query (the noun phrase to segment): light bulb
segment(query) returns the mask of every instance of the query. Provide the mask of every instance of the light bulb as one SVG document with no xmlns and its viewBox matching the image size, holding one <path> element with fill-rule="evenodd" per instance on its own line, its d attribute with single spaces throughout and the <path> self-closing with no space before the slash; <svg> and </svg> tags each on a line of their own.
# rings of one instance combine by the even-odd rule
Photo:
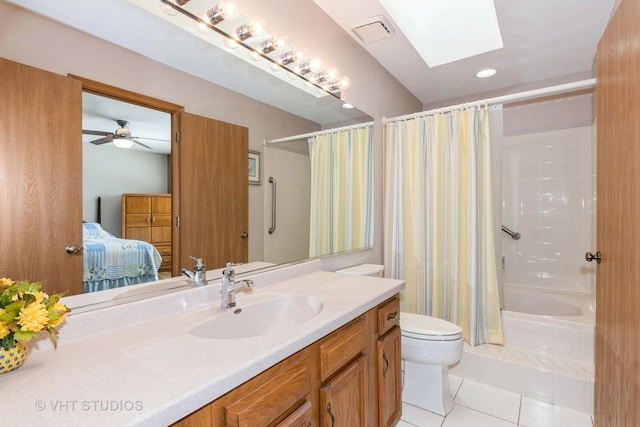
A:
<svg viewBox="0 0 640 427">
<path fill-rule="evenodd" d="M 309 63 L 312 72 L 318 73 L 322 71 L 323 65 L 323 63 L 321 59 L 317 58 L 313 58 Z"/>
<path fill-rule="evenodd" d="M 239 44 L 235 39 L 231 38 L 226 38 L 225 40 L 225 44 L 228 49 L 233 50 L 237 49 L 240 45 Z"/>
<path fill-rule="evenodd" d="M 211 29 L 203 22 L 196 22 L 195 24 L 195 28 L 201 33 L 206 34 Z"/>
<path fill-rule="evenodd" d="M 242 25 L 236 28 L 235 33 L 235 37 L 239 40 L 243 41 L 248 39 L 252 37 L 259 37 L 263 35 L 265 31 L 265 25 L 263 20 L 259 18 L 254 20 L 253 20 L 247 24 Z"/>
<path fill-rule="evenodd" d="M 258 61 L 262 58 L 261 57 L 259 53 L 255 51 L 251 51 L 249 54 L 250 58 L 254 60 L 254 61 Z"/>
<path fill-rule="evenodd" d="M 351 85 L 351 81 L 349 77 L 347 76 L 341 76 L 338 81 L 338 85 L 339 85 L 341 90 L 345 90 L 349 88 Z"/>
<path fill-rule="evenodd" d="M 328 80 L 330 82 L 334 82 L 338 80 L 339 75 L 338 71 L 334 68 L 327 70 L 326 75 L 326 80 Z"/>
<path fill-rule="evenodd" d="M 238 14 L 236 5 L 232 2 L 224 0 L 221 0 L 220 3 L 206 12 L 206 18 L 213 26 L 225 20 L 234 19 Z"/>
<path fill-rule="evenodd" d="M 249 25 L 252 29 L 253 38 L 254 37 L 260 37 L 264 35 L 266 31 L 266 25 L 265 21 L 261 18 L 257 17 L 259 18 L 255 18 L 250 21 Z"/>
</svg>

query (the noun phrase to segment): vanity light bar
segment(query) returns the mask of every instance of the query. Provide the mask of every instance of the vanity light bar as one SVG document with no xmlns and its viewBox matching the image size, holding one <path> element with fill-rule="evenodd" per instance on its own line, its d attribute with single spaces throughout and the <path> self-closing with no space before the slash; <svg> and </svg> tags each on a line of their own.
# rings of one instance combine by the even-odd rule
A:
<svg viewBox="0 0 640 427">
<path fill-rule="evenodd" d="M 262 29 L 253 28 L 252 23 L 241 25 L 234 29 L 234 33 L 230 34 L 219 28 L 216 24 L 234 19 L 238 14 L 234 5 L 230 2 L 223 0 L 217 5 L 205 12 L 204 17 L 198 16 L 183 8 L 190 0 L 160 0 L 161 3 L 189 18 L 198 24 L 215 32 L 224 37 L 230 43 L 241 46 L 249 51 L 250 55 L 255 58 L 263 58 L 271 63 L 271 68 L 275 70 L 280 68 L 301 79 L 307 84 L 317 87 L 320 91 L 340 99 L 342 91 L 347 89 L 349 85 L 343 85 L 343 82 L 351 82 L 347 76 L 337 77 L 332 75 L 333 81 L 327 78 L 328 74 L 321 69 L 314 69 L 314 61 L 301 63 L 296 67 L 288 67 L 297 62 L 304 61 L 305 57 L 297 51 L 291 49 L 274 59 L 268 54 L 287 48 L 285 39 L 281 37 L 273 37 L 261 42 L 257 48 L 249 44 L 247 40 L 256 36 Z"/>
</svg>

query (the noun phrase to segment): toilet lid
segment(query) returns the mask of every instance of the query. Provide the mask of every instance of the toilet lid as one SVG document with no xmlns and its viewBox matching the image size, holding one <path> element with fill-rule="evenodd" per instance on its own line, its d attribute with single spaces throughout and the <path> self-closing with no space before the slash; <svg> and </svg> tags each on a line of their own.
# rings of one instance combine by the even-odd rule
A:
<svg viewBox="0 0 640 427">
<path fill-rule="evenodd" d="M 446 341 L 462 339 L 462 328 L 457 325 L 439 318 L 411 313 L 402 312 L 400 318 L 400 323 L 402 335 L 415 338 L 429 340 L 446 340 Z"/>
</svg>

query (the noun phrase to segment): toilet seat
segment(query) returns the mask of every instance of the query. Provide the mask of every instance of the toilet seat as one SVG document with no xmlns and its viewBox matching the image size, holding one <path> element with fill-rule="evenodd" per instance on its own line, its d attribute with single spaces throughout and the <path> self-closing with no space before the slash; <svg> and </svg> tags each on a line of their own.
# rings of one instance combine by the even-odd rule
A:
<svg viewBox="0 0 640 427">
<path fill-rule="evenodd" d="M 405 337 L 428 341 L 454 341 L 462 339 L 462 330 L 459 326 L 445 320 L 429 316 L 402 312 L 400 318 L 401 335 Z"/>
</svg>

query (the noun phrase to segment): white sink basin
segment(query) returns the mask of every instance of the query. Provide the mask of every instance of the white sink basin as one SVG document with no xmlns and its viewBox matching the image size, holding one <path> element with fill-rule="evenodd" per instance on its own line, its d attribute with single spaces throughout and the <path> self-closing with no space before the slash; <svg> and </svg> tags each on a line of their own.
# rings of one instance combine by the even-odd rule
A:
<svg viewBox="0 0 640 427">
<path fill-rule="evenodd" d="M 256 337 L 281 331 L 309 320 L 316 316 L 323 308 L 322 302 L 316 298 L 302 295 L 288 294 L 245 305 L 239 303 L 237 307 L 231 308 L 196 325 L 189 330 L 189 334 L 199 337 L 210 339 L 229 340 Z"/>
</svg>

